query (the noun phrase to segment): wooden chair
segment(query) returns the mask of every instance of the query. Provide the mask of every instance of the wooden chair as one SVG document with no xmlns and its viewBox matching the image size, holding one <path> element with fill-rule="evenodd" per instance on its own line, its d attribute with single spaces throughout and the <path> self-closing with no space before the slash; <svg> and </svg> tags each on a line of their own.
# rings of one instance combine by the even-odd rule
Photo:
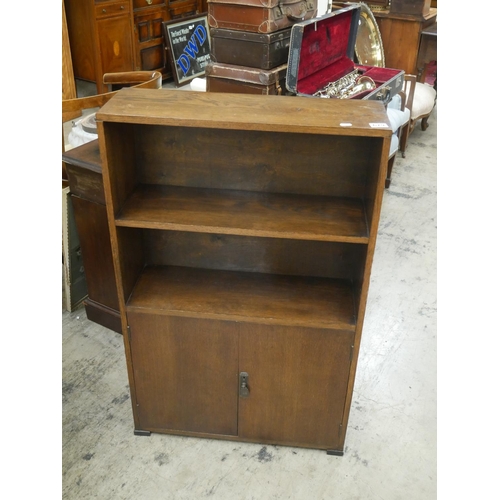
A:
<svg viewBox="0 0 500 500">
<path fill-rule="evenodd" d="M 388 104 L 386 109 L 393 133 L 391 141 L 385 186 L 387 189 L 390 185 L 391 181 L 391 176 L 397 152 L 401 150 L 404 157 L 407 142 L 402 141 L 403 129 L 408 126 L 410 119 L 410 111 L 407 106 L 414 96 L 405 94 L 411 89 L 407 88 L 402 88 L 404 89 L 394 96 Z"/>
<path fill-rule="evenodd" d="M 404 91 L 407 97 L 406 107 L 410 110 L 410 122 L 403 128 L 401 136 L 401 150 L 404 158 L 407 141 L 409 136 L 413 131 L 419 120 L 421 120 L 421 128 L 424 132 L 428 127 L 428 120 L 435 106 L 437 97 L 437 93 L 435 88 L 425 83 L 418 82 L 416 76 L 407 74 L 405 77 Z"/>
<path fill-rule="evenodd" d="M 62 248 L 64 296 L 65 300 L 64 307 L 69 311 L 74 310 L 88 296 L 91 300 L 103 288 L 101 283 L 95 286 L 96 281 L 114 281 L 111 258 L 107 256 L 106 243 L 109 239 L 105 207 L 97 207 L 83 199 L 77 204 L 73 204 L 65 162 L 63 157 L 62 165 Z M 162 89 L 162 76 L 160 72 L 137 71 L 121 73 L 108 73 L 103 76 L 103 82 L 110 87 L 109 92 L 92 96 L 62 100 L 62 117 L 63 129 L 62 138 L 63 156 L 67 148 L 65 142 L 64 123 L 81 115 L 83 111 L 101 107 L 115 95 L 121 87 L 130 86 L 144 88 Z M 71 150 L 76 154 L 80 147 Z M 85 276 L 90 273 L 96 276 Z M 82 208 L 83 202 L 88 204 Z M 93 186 L 99 191 L 99 186 Z M 109 321 L 106 326 L 110 327 Z M 95 157 L 99 157 L 98 152 Z"/>
</svg>

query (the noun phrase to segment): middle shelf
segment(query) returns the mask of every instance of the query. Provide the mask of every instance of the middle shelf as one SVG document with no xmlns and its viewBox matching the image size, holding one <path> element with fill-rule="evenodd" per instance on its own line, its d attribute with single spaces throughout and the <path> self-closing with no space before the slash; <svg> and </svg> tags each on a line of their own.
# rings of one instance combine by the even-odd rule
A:
<svg viewBox="0 0 500 500">
<path fill-rule="evenodd" d="M 332 241 L 367 244 L 369 235 L 364 205 L 362 199 L 310 195 L 257 192 L 234 190 L 139 184 L 116 217 L 116 225 L 123 227 L 178 230 L 183 231 L 297 239 L 323 241 Z"/>
</svg>

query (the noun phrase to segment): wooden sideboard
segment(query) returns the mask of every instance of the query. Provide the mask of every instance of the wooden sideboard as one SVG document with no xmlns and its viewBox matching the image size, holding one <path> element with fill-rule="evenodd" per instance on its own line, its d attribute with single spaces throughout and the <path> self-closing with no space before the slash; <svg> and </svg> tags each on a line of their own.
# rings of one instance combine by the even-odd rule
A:
<svg viewBox="0 0 500 500">
<path fill-rule="evenodd" d="M 88 296 L 84 301 L 87 318 L 92 321 L 122 334 L 118 298 L 107 218 L 102 175 L 101 159 L 98 141 L 95 140 L 69 150 L 62 155 L 66 167 L 76 228 L 79 238 L 81 253 L 87 285 Z"/>
<path fill-rule="evenodd" d="M 64 0 L 74 73 L 75 78 L 96 83 L 98 94 L 107 91 L 102 82 L 103 73 L 139 70 L 160 70 L 165 80 L 171 76 L 170 64 L 167 57 L 162 29 L 162 22 L 187 16 L 206 11 L 206 0 Z"/>
<path fill-rule="evenodd" d="M 419 68 L 418 59 L 422 32 L 437 22 L 437 8 L 431 8 L 428 14 L 419 16 L 417 15 L 397 14 L 386 11 L 373 11 L 381 33 L 384 48 L 385 58 L 386 67 L 401 69 L 406 73 L 416 75 L 419 80 L 424 68 Z"/>
</svg>

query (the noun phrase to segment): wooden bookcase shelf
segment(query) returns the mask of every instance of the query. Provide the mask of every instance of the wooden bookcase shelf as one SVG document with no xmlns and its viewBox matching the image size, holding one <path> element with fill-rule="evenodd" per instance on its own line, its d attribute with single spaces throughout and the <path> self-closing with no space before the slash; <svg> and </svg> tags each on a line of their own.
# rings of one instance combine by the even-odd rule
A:
<svg viewBox="0 0 500 500">
<path fill-rule="evenodd" d="M 342 241 L 356 243 L 368 243 L 368 229 L 362 200 L 321 196 L 286 194 L 260 193 L 245 191 L 165 186 L 140 185 L 127 200 L 116 221 L 117 226 L 128 227 L 177 230 L 253 236 L 316 240 L 323 241 Z"/>
<path fill-rule="evenodd" d="M 327 100 L 296 97 L 123 89 L 99 111 L 97 118 L 107 207 L 136 430 L 139 434 L 159 432 L 318 448 L 342 455 L 357 362 L 386 171 L 391 132 L 383 104 L 376 102 Z"/>
</svg>

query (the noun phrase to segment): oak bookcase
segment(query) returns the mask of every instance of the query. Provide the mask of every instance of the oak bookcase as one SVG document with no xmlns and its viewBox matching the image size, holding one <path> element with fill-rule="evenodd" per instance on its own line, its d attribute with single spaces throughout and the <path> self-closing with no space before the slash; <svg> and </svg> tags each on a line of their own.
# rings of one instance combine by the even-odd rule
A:
<svg viewBox="0 0 500 500">
<path fill-rule="evenodd" d="M 301 97 L 123 89 L 97 113 L 106 200 L 136 435 L 156 432 L 316 448 L 342 455 L 352 395 L 385 178 L 391 131 L 384 107 L 380 102 L 330 100 Z"/>
</svg>

